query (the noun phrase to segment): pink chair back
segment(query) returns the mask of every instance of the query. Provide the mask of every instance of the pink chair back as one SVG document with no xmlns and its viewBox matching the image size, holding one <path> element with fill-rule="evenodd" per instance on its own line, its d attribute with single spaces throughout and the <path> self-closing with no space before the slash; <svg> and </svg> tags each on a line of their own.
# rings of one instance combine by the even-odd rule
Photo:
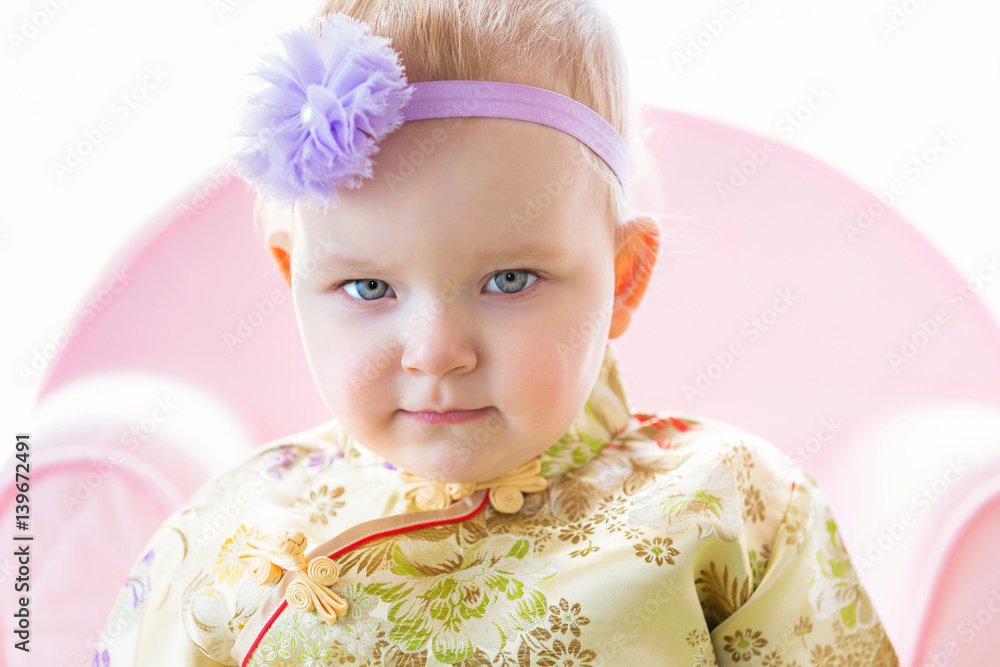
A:
<svg viewBox="0 0 1000 667">
<path fill-rule="evenodd" d="M 908 452 L 897 438 L 871 438 L 889 423 L 907 422 L 913 412 L 976 404 L 994 410 L 1000 403 L 1000 331 L 968 281 L 904 220 L 846 177 L 787 145 L 707 120 L 661 109 L 646 108 L 662 193 L 646 185 L 632 200 L 638 208 L 677 216 L 662 221 L 666 233 L 659 262 L 633 326 L 616 344 L 634 408 L 645 411 L 677 410 L 729 421 L 769 439 L 820 479 L 828 493 L 849 550 L 856 558 L 910 505 L 914 492 L 947 470 L 950 441 Z M 51 366 L 39 399 L 39 422 L 34 436 L 36 540 L 46 559 L 35 562 L 36 660 L 66 665 L 86 650 L 86 637 L 99 629 L 128 571 L 154 528 L 201 484 L 255 446 L 330 418 L 312 382 L 300 343 L 288 291 L 252 227 L 253 196 L 246 186 L 218 172 L 157 216 L 130 241 L 92 291 L 101 313 L 85 322 Z M 996 496 L 977 496 L 986 480 L 969 476 L 952 485 L 931 513 L 921 514 L 884 558 L 862 575 L 905 664 L 923 664 L 960 610 L 989 604 L 982 586 L 955 568 L 969 567 L 974 548 L 986 552 L 1000 520 Z M 918 562 L 968 504 L 968 529 L 951 537 L 955 546 L 930 578 L 918 578 Z M 998 450 L 989 444 L 976 450 L 981 471 L 997 470 Z M 975 650 L 1000 652 L 1000 633 L 981 632 Z M 0 509 L 10 516 L 15 493 L 5 480 Z M 903 562 L 913 578 L 899 581 L 884 567 Z M 983 257 L 980 281 L 992 280 L 990 258 Z M 9 522 L 0 527 L 0 538 L 11 544 Z M 3 617 L 0 630 L 11 637 L 11 619 Z M 102 467 L 117 450 L 122 463 Z M 958 302 L 963 285 L 971 297 Z"/>
</svg>

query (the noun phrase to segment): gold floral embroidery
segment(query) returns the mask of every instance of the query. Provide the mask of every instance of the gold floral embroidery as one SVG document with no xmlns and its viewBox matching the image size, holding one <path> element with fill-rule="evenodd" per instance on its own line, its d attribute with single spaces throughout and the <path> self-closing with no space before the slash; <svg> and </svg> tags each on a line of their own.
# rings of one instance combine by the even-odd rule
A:
<svg viewBox="0 0 1000 667">
<path fill-rule="evenodd" d="M 378 663 L 387 667 L 425 667 L 429 652 L 425 649 L 413 653 L 409 653 L 402 650 L 397 646 L 391 645 L 386 642 L 385 651 L 381 656 L 382 661 Z"/>
<path fill-rule="evenodd" d="M 751 629 L 737 630 L 731 635 L 726 635 L 724 649 L 731 654 L 733 662 L 749 661 L 755 656 L 761 655 L 761 649 L 765 647 L 769 642 L 761 636 L 761 631 L 755 631 Z"/>
<path fill-rule="evenodd" d="M 702 603 L 704 614 L 710 630 L 734 613 L 750 597 L 750 578 L 748 574 L 740 586 L 736 576 L 729 580 L 728 564 L 724 566 L 723 574 L 718 573 L 715 561 L 711 561 L 709 570 L 701 570 L 700 575 L 695 581 L 696 585 L 701 585 L 703 594 Z"/>
<path fill-rule="evenodd" d="M 582 557 L 587 555 L 590 553 L 598 551 L 601 547 L 591 544 L 586 547 L 582 549 L 577 550 L 570 552 L 570 557 Z"/>
<path fill-rule="evenodd" d="M 763 578 L 770 557 L 771 547 L 770 543 L 764 543 L 759 550 L 749 549 L 748 555 L 752 573 L 752 590 L 756 590 Z"/>
<path fill-rule="evenodd" d="M 392 564 L 392 551 L 395 541 L 391 539 L 378 539 L 356 546 L 337 558 L 343 572 L 348 572 L 354 570 L 367 577 L 386 566 Z"/>
<path fill-rule="evenodd" d="M 580 627 L 590 624 L 590 619 L 582 615 L 582 609 L 580 603 L 574 603 L 571 608 L 566 598 L 562 598 L 558 605 L 553 605 L 549 606 L 550 616 L 549 616 L 551 632 L 564 635 L 568 632 L 572 633 L 574 637 L 579 638 L 581 634 Z"/>
<path fill-rule="evenodd" d="M 835 658 L 834 650 L 831 645 L 815 645 L 810 655 L 810 661 L 812 666 L 827 665 L 832 664 Z"/>
<path fill-rule="evenodd" d="M 595 525 L 604 525 L 608 532 L 612 534 L 624 529 L 627 537 L 628 535 L 627 525 L 623 520 L 628 508 L 626 504 L 619 498 L 612 498 L 611 500 L 600 503 L 592 516 L 592 520 Z M 641 532 L 641 529 L 631 531 L 634 533 Z"/>
<path fill-rule="evenodd" d="M 310 514 L 310 522 L 320 522 L 324 524 L 328 524 L 328 517 L 336 516 L 338 510 L 344 507 L 345 503 L 336 499 L 342 496 L 345 491 L 344 487 L 337 487 L 330 489 L 328 485 L 324 484 L 317 490 L 309 492 L 308 498 L 298 498 L 294 504 L 307 506 L 303 511 Z"/>
<path fill-rule="evenodd" d="M 702 644 L 708 643 L 710 640 L 710 636 L 706 629 L 701 629 L 699 630 L 693 630 L 689 632 L 685 639 L 689 646 L 696 647 Z"/>
<path fill-rule="evenodd" d="M 656 562 L 656 566 L 660 566 L 665 562 L 672 565 L 675 564 L 674 557 L 680 553 L 677 549 L 672 546 L 673 540 L 668 537 L 655 537 L 651 539 L 644 539 L 639 544 L 633 545 L 636 551 L 636 557 L 644 558 L 647 563 Z"/>
<path fill-rule="evenodd" d="M 776 651 L 772 651 L 763 657 L 762 667 L 785 667 L 786 664 L 781 656 Z"/>
<path fill-rule="evenodd" d="M 651 456 L 640 456 L 633 452 L 629 459 L 632 471 L 622 484 L 622 490 L 627 495 L 633 495 L 647 486 L 654 480 L 657 474 L 669 472 L 674 467 L 671 461 L 659 455 Z"/>
<path fill-rule="evenodd" d="M 594 534 L 594 525 L 591 523 L 583 524 L 576 522 L 563 527 L 558 536 L 561 541 L 569 541 L 574 545 L 586 541 L 586 546 L 571 552 L 569 557 L 580 557 L 585 556 L 592 552 L 599 550 L 599 547 L 593 544 L 592 537 Z"/>
<path fill-rule="evenodd" d="M 567 473 L 552 481 L 549 493 L 551 512 L 557 519 L 568 522 L 578 521 L 594 513 L 595 508 L 599 501 L 610 498 L 610 494 L 596 484 L 574 473 Z"/>
<path fill-rule="evenodd" d="M 246 548 L 247 539 L 260 539 L 261 535 L 255 526 L 248 529 L 245 525 L 240 525 L 233 536 L 226 539 L 221 546 L 218 557 L 212 570 L 218 573 L 217 581 L 227 579 L 229 584 L 236 585 L 243 573 L 243 567 L 244 563 L 239 560 L 237 554 Z"/>
<path fill-rule="evenodd" d="M 526 667 L 530 665 L 557 667 L 572 665 L 592 667 L 598 653 L 586 647 L 586 634 L 590 619 L 585 616 L 581 605 L 562 598 L 559 602 L 548 607 L 550 630 L 543 626 L 521 629 L 517 634 L 507 635 L 502 646 L 492 651 L 481 646 L 475 648 L 469 658 L 447 663 L 467 667 L 489 666 L 496 667 Z M 404 665 L 411 667 L 424 667 L 435 658 L 433 648 L 406 648 L 400 637 L 410 634 L 379 629 L 372 631 L 372 653 L 365 657 L 363 664 L 367 666 Z M 413 631 L 413 627 L 407 627 L 406 631 Z"/>
<path fill-rule="evenodd" d="M 633 540 L 641 538 L 644 534 L 643 530 L 638 527 L 627 527 L 622 530 L 624 536 L 629 540 Z M 615 530 L 609 529 L 609 532 L 616 532 Z"/>
<path fill-rule="evenodd" d="M 899 661 L 880 622 L 869 628 L 850 632 L 838 623 L 833 624 L 835 651 L 845 665 L 862 665 L 866 667 L 899 667 Z"/>
<path fill-rule="evenodd" d="M 577 522 L 565 526 L 561 529 L 558 538 L 563 541 L 571 541 L 574 545 L 584 540 L 589 541 L 590 537 L 594 535 L 594 527 L 590 523 L 584 524 Z"/>
<path fill-rule="evenodd" d="M 796 553 L 800 554 L 804 548 L 806 537 L 806 532 L 803 526 L 806 519 L 800 506 L 796 500 L 795 490 L 793 488 L 793 494 L 791 503 L 787 509 L 786 515 L 784 520 L 785 524 L 785 528 L 788 532 L 785 542 L 788 545 L 796 545 Z"/>
<path fill-rule="evenodd" d="M 559 639 L 555 639 L 551 648 L 539 655 L 538 667 L 553 667 L 557 665 L 561 667 L 590 667 L 597 656 L 593 650 L 582 648 L 582 644 L 579 639 L 574 639 L 567 644 Z"/>
<path fill-rule="evenodd" d="M 744 503 L 743 520 L 749 519 L 754 523 L 759 522 L 764 520 L 765 512 L 765 504 L 760 492 L 755 486 L 751 484 L 744 495 Z"/>
<path fill-rule="evenodd" d="M 736 446 L 722 458 L 721 462 L 728 467 L 732 468 L 736 477 L 737 485 L 741 492 L 745 489 L 750 479 L 750 470 L 755 466 L 751 452 L 745 445 L 741 443 Z"/>
</svg>

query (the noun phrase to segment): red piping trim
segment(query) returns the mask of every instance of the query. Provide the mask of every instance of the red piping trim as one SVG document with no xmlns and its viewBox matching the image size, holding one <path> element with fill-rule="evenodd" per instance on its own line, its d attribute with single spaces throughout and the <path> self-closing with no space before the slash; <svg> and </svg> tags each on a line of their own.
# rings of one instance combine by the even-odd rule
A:
<svg viewBox="0 0 1000 667">
<path fill-rule="evenodd" d="M 489 493 L 488 489 L 481 503 L 468 514 L 457 517 L 408 526 L 381 533 L 375 533 L 349 544 L 328 556 L 330 558 L 335 558 L 358 546 L 378 538 L 387 537 L 421 528 L 458 522 L 470 518 L 482 510 L 489 500 Z M 265 634 L 287 605 L 286 599 L 278 607 L 263 627 L 241 663 L 241 667 L 245 667 Z"/>
</svg>

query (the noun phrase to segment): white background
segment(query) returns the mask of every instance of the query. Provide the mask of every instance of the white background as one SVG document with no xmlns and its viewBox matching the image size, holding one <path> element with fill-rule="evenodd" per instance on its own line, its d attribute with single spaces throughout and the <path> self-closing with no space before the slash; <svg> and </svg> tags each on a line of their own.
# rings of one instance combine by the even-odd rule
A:
<svg viewBox="0 0 1000 667">
<path fill-rule="evenodd" d="M 3 316 L 0 343 L 0 428 L 4 438 L 32 428 L 31 408 L 40 381 L 22 379 L 17 369 L 62 328 L 113 253 L 150 217 L 196 184 L 235 148 L 227 136 L 238 113 L 233 99 L 242 91 L 262 46 L 277 32 L 300 25 L 319 7 L 315 2 L 246 0 L 178 0 L 156 3 L 99 0 L 5 0 L 0 18 L 0 111 L 3 115 L 3 167 L 0 197 L 0 288 Z M 785 140 L 877 192 L 898 177 L 906 160 L 932 143 L 938 127 L 951 126 L 960 138 L 895 206 L 966 275 L 1000 245 L 996 198 L 1000 142 L 999 47 L 1000 4 L 967 0 L 879 0 L 710 2 L 689 0 L 617 0 L 609 9 L 619 26 L 639 99 Z M 825 86 L 832 96 L 790 140 L 778 133 L 778 122 L 808 98 L 813 86 Z M 71 173 L 58 177 L 53 165 L 109 117 L 113 129 Z M 688 67 L 679 68 L 674 57 L 702 32 L 703 51 Z M 715 37 L 705 27 L 729 8 L 733 20 Z M 990 282 L 980 296 L 1000 314 L 1000 290 Z M 899 29 L 885 35 L 878 22 L 891 20 L 895 8 Z M 132 95 L 135 108 L 123 117 L 120 96 Z M 131 90 L 148 83 L 140 102 Z M 159 70 L 164 78 L 157 82 L 146 73 Z"/>
</svg>

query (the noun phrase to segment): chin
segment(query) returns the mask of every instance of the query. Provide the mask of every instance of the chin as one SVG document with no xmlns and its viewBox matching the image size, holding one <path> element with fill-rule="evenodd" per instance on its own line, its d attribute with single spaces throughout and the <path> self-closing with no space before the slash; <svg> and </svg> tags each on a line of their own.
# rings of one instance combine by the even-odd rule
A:
<svg viewBox="0 0 1000 667">
<path fill-rule="evenodd" d="M 419 467 L 409 468 L 408 470 L 427 479 L 444 482 L 472 483 L 484 481 L 496 475 L 488 476 L 489 471 L 484 469 L 482 465 L 474 461 L 464 460 L 450 452 L 443 452 L 440 456 L 426 457 L 419 461 Z"/>
</svg>

